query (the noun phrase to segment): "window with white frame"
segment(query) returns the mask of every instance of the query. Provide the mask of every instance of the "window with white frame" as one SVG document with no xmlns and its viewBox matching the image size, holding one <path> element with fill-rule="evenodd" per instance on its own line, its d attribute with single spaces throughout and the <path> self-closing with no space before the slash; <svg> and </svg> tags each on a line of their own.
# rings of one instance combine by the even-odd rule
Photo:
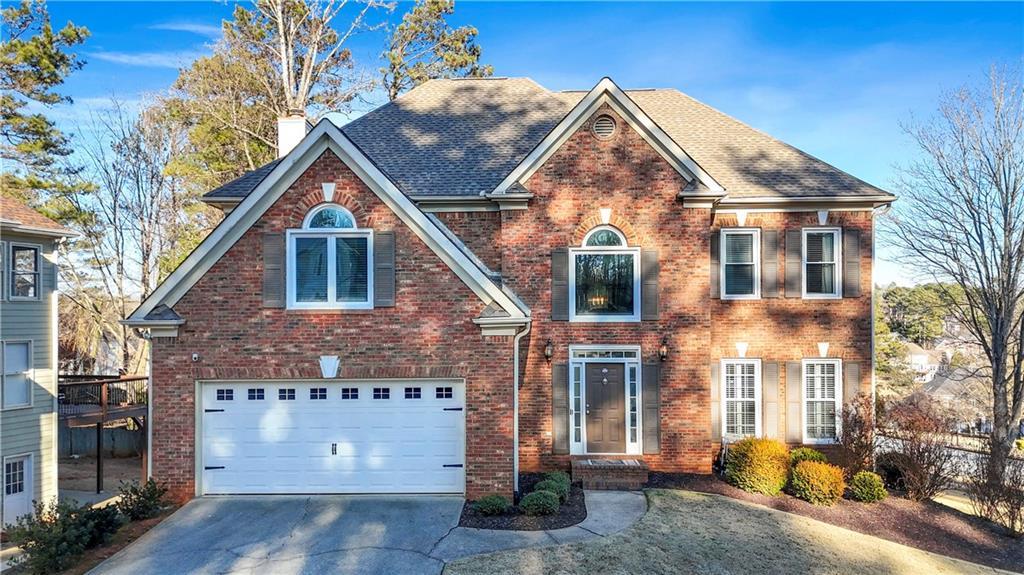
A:
<svg viewBox="0 0 1024 575">
<path fill-rule="evenodd" d="M 611 226 L 600 226 L 590 231 L 585 237 L 580 248 L 570 250 L 571 257 L 570 274 L 570 321 L 638 321 L 640 317 L 640 249 L 628 247 L 624 235 L 617 229 Z"/>
<path fill-rule="evenodd" d="M 804 280 L 803 291 L 805 297 L 814 298 L 832 298 L 841 297 L 840 266 L 840 230 L 836 228 L 812 228 L 803 230 L 803 244 L 804 248 L 803 261 L 803 276 Z"/>
<path fill-rule="evenodd" d="M 2 408 L 8 408 L 24 407 L 32 405 L 31 348 L 31 342 L 3 342 L 2 347 L 2 362 L 3 366 L 2 383 Z"/>
<path fill-rule="evenodd" d="M 722 298 L 727 299 L 755 299 L 760 297 L 760 229 L 721 229 L 721 272 Z"/>
<path fill-rule="evenodd" d="M 816 359 L 803 361 L 804 443 L 830 443 L 836 440 L 838 429 L 838 419 L 841 408 L 841 361 L 837 359 Z"/>
<path fill-rule="evenodd" d="M 35 299 L 39 298 L 40 264 L 40 250 L 38 246 L 15 244 L 10 245 L 10 299 Z"/>
<path fill-rule="evenodd" d="M 331 203 L 316 208 L 307 215 L 302 230 L 288 230 L 287 270 L 288 284 L 288 307 L 295 309 L 368 309 L 373 307 L 373 292 L 372 229 L 357 228 L 353 215 L 343 207 Z"/>
<path fill-rule="evenodd" d="M 761 386 L 761 365 L 759 359 L 723 359 L 722 364 L 721 400 L 722 408 L 722 436 L 727 437 L 759 436 L 761 432 L 760 392 Z"/>
</svg>

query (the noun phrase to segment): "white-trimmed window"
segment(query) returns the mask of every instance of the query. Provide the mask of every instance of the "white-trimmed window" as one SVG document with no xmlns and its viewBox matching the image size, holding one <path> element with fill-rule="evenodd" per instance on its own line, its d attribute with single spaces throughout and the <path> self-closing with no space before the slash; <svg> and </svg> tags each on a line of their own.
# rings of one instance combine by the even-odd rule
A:
<svg viewBox="0 0 1024 575">
<path fill-rule="evenodd" d="M 40 284 L 40 246 L 35 245 L 11 243 L 9 253 L 10 284 L 9 289 L 9 299 L 14 300 L 35 300 L 39 298 Z"/>
<path fill-rule="evenodd" d="M 288 307 L 292 309 L 371 309 L 373 305 L 373 234 L 371 229 L 358 228 L 351 212 L 336 204 L 325 204 L 310 211 L 306 217 L 301 230 L 288 230 L 287 269 Z"/>
<path fill-rule="evenodd" d="M 589 322 L 619 322 L 640 320 L 640 249 L 628 247 L 624 235 L 617 229 L 611 226 L 599 226 L 590 231 L 584 238 L 581 247 L 570 250 L 569 290 L 570 304 L 570 321 Z"/>
<path fill-rule="evenodd" d="M 840 236 L 841 232 L 839 228 L 804 228 L 803 233 L 803 294 L 805 298 L 841 298 L 840 263 Z"/>
<path fill-rule="evenodd" d="M 32 405 L 32 370 L 31 366 L 32 350 L 32 343 L 28 340 L 18 342 L 3 342 L 1 349 L 3 371 L 2 376 L 2 405 L 4 409 L 12 408 L 27 407 Z"/>
<path fill-rule="evenodd" d="M 761 432 L 761 359 L 722 359 L 721 364 L 721 378 L 722 433 L 723 437 L 734 438 L 749 436 L 759 436 Z"/>
<path fill-rule="evenodd" d="M 726 228 L 721 230 L 721 271 L 722 299 L 756 299 L 760 297 L 760 230 L 756 228 Z"/>
<path fill-rule="evenodd" d="M 803 442 L 808 444 L 821 443 L 834 443 L 837 437 L 842 394 L 841 359 L 814 359 L 803 361 Z"/>
</svg>

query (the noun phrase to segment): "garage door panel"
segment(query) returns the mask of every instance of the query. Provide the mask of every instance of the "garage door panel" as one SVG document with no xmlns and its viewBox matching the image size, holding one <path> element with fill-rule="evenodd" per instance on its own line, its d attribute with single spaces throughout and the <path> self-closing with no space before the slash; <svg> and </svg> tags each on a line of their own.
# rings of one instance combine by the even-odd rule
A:
<svg viewBox="0 0 1024 575">
<path fill-rule="evenodd" d="M 304 383 L 271 384 L 259 381 L 231 384 L 207 384 L 203 386 L 203 466 L 221 469 L 203 469 L 203 493 L 462 493 L 464 489 L 464 438 L 463 387 L 460 383 L 426 382 Z"/>
</svg>

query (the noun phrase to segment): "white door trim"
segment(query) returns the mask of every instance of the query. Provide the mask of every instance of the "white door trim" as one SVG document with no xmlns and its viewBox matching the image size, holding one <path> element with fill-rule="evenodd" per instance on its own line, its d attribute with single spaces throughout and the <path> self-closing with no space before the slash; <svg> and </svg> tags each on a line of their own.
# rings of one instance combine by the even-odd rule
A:
<svg viewBox="0 0 1024 575">
<path fill-rule="evenodd" d="M 569 371 L 567 396 L 569 400 L 569 434 L 571 455 L 641 455 L 643 451 L 642 366 L 641 357 L 641 347 L 637 345 L 604 345 L 569 345 Z M 586 367 L 587 363 L 621 363 L 625 365 L 623 386 L 624 390 L 624 433 L 626 448 L 626 453 L 595 453 L 587 451 L 586 409 L 581 416 L 581 438 L 579 442 L 574 441 L 574 422 L 575 416 L 573 386 L 575 379 L 573 366 L 580 366 L 580 389 L 581 405 L 585 405 L 586 391 Z M 629 441 L 630 421 L 630 368 L 636 368 L 637 440 L 633 442 Z M 578 358 L 574 356 L 579 352 L 617 352 L 618 350 L 633 357 L 608 357 Z"/>
<path fill-rule="evenodd" d="M 6 516 L 9 511 L 8 495 L 6 493 L 6 465 L 10 460 L 25 459 L 23 484 L 24 482 L 24 487 L 23 496 L 28 498 L 28 511 L 30 514 L 33 510 L 32 501 L 38 499 L 35 495 L 34 472 L 34 452 L 26 452 L 8 456 L 4 456 L 2 460 L 3 466 L 0 471 L 0 495 L 3 499 L 3 510 L 4 516 L 0 518 L 0 526 L 4 525 L 8 522 Z M 12 517 L 12 522 L 15 517 Z"/>
</svg>

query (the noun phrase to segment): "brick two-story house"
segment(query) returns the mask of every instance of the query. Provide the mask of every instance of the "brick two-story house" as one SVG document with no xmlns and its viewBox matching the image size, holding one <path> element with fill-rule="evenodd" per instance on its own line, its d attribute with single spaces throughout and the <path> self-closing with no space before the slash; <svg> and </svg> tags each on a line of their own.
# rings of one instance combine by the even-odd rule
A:
<svg viewBox="0 0 1024 575">
<path fill-rule="evenodd" d="M 324 120 L 310 130 L 301 118 L 281 120 L 281 158 L 206 195 L 205 200 L 224 209 L 227 217 L 126 322 L 152 335 L 152 473 L 182 497 L 220 493 L 460 493 L 470 497 L 515 491 L 519 472 L 569 467 L 571 458 L 597 454 L 638 460 L 655 470 L 709 473 L 722 438 L 761 434 L 796 444 L 831 442 L 844 399 L 872 390 L 871 287 L 874 211 L 895 197 L 671 89 L 623 91 L 607 78 L 588 92 L 550 92 L 528 79 L 434 80 L 340 128 Z"/>
</svg>

